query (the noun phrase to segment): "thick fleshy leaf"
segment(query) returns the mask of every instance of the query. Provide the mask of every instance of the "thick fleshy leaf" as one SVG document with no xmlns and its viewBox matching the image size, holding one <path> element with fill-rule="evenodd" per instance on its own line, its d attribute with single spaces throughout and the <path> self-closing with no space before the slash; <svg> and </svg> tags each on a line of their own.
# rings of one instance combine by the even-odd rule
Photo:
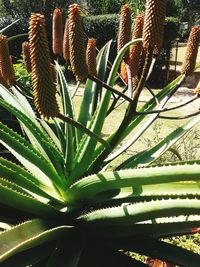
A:
<svg viewBox="0 0 200 267">
<path fill-rule="evenodd" d="M 44 198 L 58 200 L 55 195 L 55 191 L 50 187 L 48 187 L 38 181 L 38 179 L 34 177 L 31 173 L 28 172 L 20 166 L 17 165 L 2 158 L 0 158 L 0 168 L 1 178 L 4 178 L 8 180 L 13 183 L 14 183 L 30 193 L 34 193 Z"/>
<path fill-rule="evenodd" d="M 86 126 L 88 126 L 88 124 L 91 120 L 93 113 L 93 108 L 92 106 L 94 101 L 94 95 L 97 90 L 101 91 L 103 87 L 100 87 L 94 82 L 89 79 L 88 79 L 85 86 L 83 98 L 81 105 L 80 112 L 78 120 L 81 123 Z M 101 49 L 97 57 L 97 66 L 98 78 L 104 81 L 105 77 L 105 71 L 106 73 L 108 58 L 111 44 L 111 40 Z"/>
<path fill-rule="evenodd" d="M 195 195 L 199 194 L 199 177 L 200 173 L 199 168 L 199 161 L 194 162 L 185 162 L 178 164 L 172 164 L 156 167 L 150 167 L 118 171 L 101 173 L 89 176 L 78 181 L 71 186 L 66 192 L 66 197 L 70 204 L 77 203 L 80 205 L 84 205 L 84 203 L 89 203 L 93 205 L 96 203 L 112 200 L 113 206 L 117 202 L 117 198 L 121 199 L 121 202 L 133 201 L 134 197 L 139 200 L 148 196 L 170 196 L 193 194 Z"/>
<path fill-rule="evenodd" d="M 0 196 L 1 194 L 0 203 L 1 203 L 8 206 L 9 207 L 15 208 L 17 210 L 24 211 L 26 214 L 31 215 L 31 214 L 45 218 L 46 217 L 60 216 L 64 215 L 61 212 L 50 205 L 44 203 L 31 196 L 27 193 L 24 193 L 22 189 L 21 189 L 17 186 L 5 181 L 1 180 L 0 185 Z"/>
<path fill-rule="evenodd" d="M 141 254 L 149 256 L 155 259 L 159 259 L 184 267 L 199 267 L 200 257 L 200 255 L 196 254 L 192 252 L 177 246 L 161 241 L 158 240 L 151 237 L 140 235 L 139 235 L 133 239 L 121 238 L 122 239 L 115 238 L 117 239 L 106 240 L 109 245 L 116 249 L 122 249 L 122 248 L 129 251 L 133 251 Z"/>
<path fill-rule="evenodd" d="M 173 132 L 166 137 L 160 142 L 155 146 L 151 148 L 143 153 L 137 156 L 131 157 L 126 161 L 120 165 L 117 169 L 121 169 L 134 168 L 139 166 L 143 166 L 148 165 L 150 164 L 156 160 L 161 156 L 168 150 L 181 138 L 189 131 L 200 122 L 200 115 L 199 115 L 194 118 L 193 118 L 186 123 L 180 127 L 176 128 Z"/>
<path fill-rule="evenodd" d="M 50 226 L 44 221 L 39 219 L 34 219 L 36 220 L 29 221 L 22 224 L 14 227 L 0 234 L 0 262 L 2 262 L 14 255 L 20 252 L 24 251 L 42 244 L 51 240 L 54 240 L 64 235 L 67 235 L 73 231 L 73 227 L 69 226 L 60 226 L 54 228 Z"/>
<path fill-rule="evenodd" d="M 91 245 L 86 248 L 83 252 L 80 263 L 79 267 L 86 267 L 84 266 L 90 267 L 94 267 L 92 266 L 99 267 L 105 266 L 122 267 L 132 267 L 130 266 L 139 267 L 147 267 L 147 265 L 141 262 L 134 259 L 125 253 L 118 250 L 113 249 L 108 246 L 107 247 L 107 242 L 101 242 L 100 239 L 97 245 L 96 243 L 98 242 L 93 241 Z"/>
<path fill-rule="evenodd" d="M 115 225 L 101 228 L 99 227 L 97 232 L 95 228 L 88 228 L 88 231 L 93 233 L 97 238 L 113 238 L 120 237 L 133 238 L 138 235 L 146 235 L 158 238 L 168 238 L 174 236 L 181 235 L 186 234 L 184 235 L 196 233 L 198 231 L 200 224 L 200 216 L 190 216 L 180 216 L 168 218 L 164 217 L 156 220 L 149 220 L 142 223 L 137 223 L 128 225 L 124 224 L 120 225 Z"/>
<path fill-rule="evenodd" d="M 7 109 L 10 112 L 15 116 L 16 116 L 19 121 L 22 125 L 29 139 L 34 147 L 40 151 L 40 152 L 45 158 L 53 163 L 58 172 L 62 174 L 62 167 L 63 159 L 61 155 L 53 144 L 51 139 L 42 131 L 42 127 L 38 126 L 38 122 L 34 122 L 37 120 L 29 118 L 26 114 L 23 114 L 23 112 L 17 109 L 13 106 L 9 104 L 4 100 L 0 98 L 0 104 L 3 108 Z"/>
<path fill-rule="evenodd" d="M 65 161 L 68 169 L 72 168 L 71 167 L 71 161 L 69 160 L 73 155 L 76 148 L 77 138 L 77 134 L 78 130 L 71 125 L 67 124 L 65 121 L 61 132 L 59 136 L 60 138 L 60 142 L 63 149 Z M 58 74 L 58 79 L 60 86 L 60 92 L 62 103 L 63 112 L 65 116 L 69 116 L 71 119 L 75 119 L 73 103 L 71 97 L 68 86 L 67 82 L 63 73 L 60 66 L 59 66 L 58 62 L 55 62 L 55 66 Z M 58 120 L 55 120 L 56 123 L 58 128 L 61 127 L 61 126 Z"/>
<path fill-rule="evenodd" d="M 91 172 L 98 170 L 100 165 L 104 166 L 105 165 L 106 165 L 117 157 L 119 156 L 138 140 L 138 139 L 149 127 L 155 120 L 157 118 L 158 114 L 152 114 L 149 119 L 145 122 L 143 126 L 142 126 L 128 138 L 128 141 L 121 145 L 119 149 L 118 147 L 114 153 L 110 154 L 110 151 L 106 152 L 105 159 L 101 159 L 101 154 L 104 150 L 103 146 L 100 145 L 96 150 L 94 154 L 95 161 L 91 164 L 90 169 Z M 159 92 L 156 96 L 160 103 L 158 108 L 162 109 L 167 102 L 169 98 L 168 99 L 167 95 L 172 93 L 172 92 L 177 90 L 178 85 L 184 77 L 180 76 L 173 81 Z M 121 135 L 118 139 L 118 144 L 127 136 L 147 117 L 143 115 L 139 115 L 135 117 L 133 117 L 133 121 L 129 124 L 127 128 L 123 129 L 123 131 Z M 140 112 L 147 111 L 154 109 L 157 105 L 157 104 L 154 98 L 153 98 L 145 104 L 140 110 Z M 109 137 L 107 141 L 110 142 L 115 135 L 115 133 Z"/>
<path fill-rule="evenodd" d="M 0 124 L 0 142 L 19 160 L 25 167 L 43 183 L 48 185 L 48 184 L 54 187 L 52 183 L 52 181 L 58 186 L 61 188 L 65 185 L 64 180 L 58 175 L 49 161 L 48 161 L 36 150 L 24 139 L 18 134 L 1 123 Z"/>
<path fill-rule="evenodd" d="M 200 200 L 195 198 L 191 199 L 165 199 L 145 202 L 141 202 L 133 204 L 126 203 L 118 207 L 106 208 L 95 210 L 86 214 L 80 216 L 79 219 L 86 227 L 103 227 L 107 226 L 113 227 L 119 225 L 128 226 L 138 223 L 150 220 L 155 220 L 160 218 L 171 217 L 179 216 L 200 215 Z M 200 216 L 198 216 L 198 221 L 200 218 Z"/>
<path fill-rule="evenodd" d="M 1 266 L 4 267 L 9 267 L 13 266 L 22 267 L 33 266 L 35 267 L 36 264 L 41 263 L 42 260 L 49 257 L 50 254 L 53 249 L 53 246 L 50 241 L 50 243 L 38 246 L 34 248 L 32 248 L 26 251 L 24 251 L 13 256 L 7 260 L 2 262 L 1 261 Z M 41 252 L 42 250 L 42 254 Z"/>
<path fill-rule="evenodd" d="M 83 249 L 83 245 L 80 235 L 78 239 L 78 236 L 73 235 L 71 236 L 72 237 L 68 236 L 68 239 L 64 240 L 64 239 L 58 241 L 58 243 L 54 251 L 49 259 L 47 264 L 46 267 L 58 267 L 56 266 L 63 267 L 75 267 L 79 266 L 79 262 L 81 254 Z M 70 242 L 70 240 L 73 240 L 73 242 Z"/>
<path fill-rule="evenodd" d="M 7 26 L 0 30 L 0 34 L 4 33 L 5 32 L 9 29 L 14 25 L 20 21 L 20 19 L 18 19 L 14 21 Z"/>
<path fill-rule="evenodd" d="M 85 172 L 88 168 L 90 162 L 94 160 L 92 156 L 97 143 L 95 140 L 93 140 L 87 136 L 83 136 L 82 142 L 77 150 L 76 156 L 74 162 L 74 168 L 71 175 L 71 180 L 74 181 L 79 179 Z M 90 126 L 90 130 L 99 135 L 101 132 L 107 113 L 107 112 L 109 105 L 111 96 L 111 92 L 108 90 L 103 89 L 105 90 L 102 90 L 102 96 L 101 101 L 98 106 L 96 111 L 91 120 Z M 121 60 L 122 62 L 123 56 L 130 46 L 134 44 L 135 43 L 141 42 L 141 39 L 138 39 L 131 41 L 125 45 L 117 56 L 114 62 L 109 75 L 107 83 L 110 87 L 114 86 L 116 76 Z M 90 153 L 87 152 L 90 151 Z"/>
</svg>

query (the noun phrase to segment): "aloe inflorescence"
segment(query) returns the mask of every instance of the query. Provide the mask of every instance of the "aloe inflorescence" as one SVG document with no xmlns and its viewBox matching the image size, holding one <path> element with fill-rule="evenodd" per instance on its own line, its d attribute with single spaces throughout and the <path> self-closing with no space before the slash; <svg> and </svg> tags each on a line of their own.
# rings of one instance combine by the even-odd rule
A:
<svg viewBox="0 0 200 267">
<path fill-rule="evenodd" d="M 186 56 L 185 54 L 185 59 L 182 66 L 182 73 L 188 75 L 192 75 L 194 71 L 195 67 L 196 60 L 198 52 L 198 49 L 200 41 L 200 26 L 193 26 L 190 33 L 187 45 Z"/>
<path fill-rule="evenodd" d="M 15 79 L 14 69 L 13 68 L 12 61 L 10 57 L 8 45 L 7 37 L 3 35 L 0 35 L 0 64 L 1 74 L 4 80 L 11 86 Z"/>
<path fill-rule="evenodd" d="M 88 40 L 88 41 L 86 53 L 86 58 L 88 69 L 88 73 L 92 76 L 97 76 L 96 61 L 96 39 L 91 38 L 89 39 Z"/>
<path fill-rule="evenodd" d="M 44 117 L 48 118 L 57 116 L 59 112 L 58 105 L 56 99 L 56 86 L 53 81 L 52 69 L 51 65 L 48 45 L 45 27 L 45 20 L 43 15 L 34 13 L 36 14 L 31 14 L 29 30 L 30 52 L 31 57 L 32 77 L 33 92 L 35 104 L 37 109 Z"/>
<path fill-rule="evenodd" d="M 63 57 L 66 61 L 70 59 L 69 44 L 69 21 L 67 18 L 66 20 L 64 32 L 63 41 Z"/>
<path fill-rule="evenodd" d="M 158 50 L 160 50 L 162 46 L 164 29 L 165 16 L 166 12 L 167 0 L 151 0 L 146 2 L 146 7 L 144 24 L 143 39 L 143 47 L 146 49 L 153 50 L 155 46 Z"/>
<path fill-rule="evenodd" d="M 57 56 L 61 56 L 62 54 L 63 33 L 62 20 L 62 13 L 60 9 L 56 8 L 54 11 L 53 16 L 53 22 L 52 33 L 53 41 L 52 39 L 53 49 L 53 53 Z"/>
<path fill-rule="evenodd" d="M 129 61 L 129 63 L 131 71 L 132 76 L 136 76 L 138 71 L 140 57 L 142 49 L 142 45 L 143 44 L 139 43 L 137 44 L 136 44 L 130 48 Z M 142 14 L 138 15 L 137 15 L 135 19 L 135 24 L 134 26 L 132 40 L 137 39 L 142 37 L 144 21 L 144 15 Z"/>
<path fill-rule="evenodd" d="M 32 72 L 31 71 L 31 66 L 30 51 L 30 47 L 29 42 L 23 42 L 22 47 L 22 53 L 24 64 L 28 73 Z"/>
<path fill-rule="evenodd" d="M 123 5 L 121 9 L 120 22 L 119 28 L 118 41 L 118 49 L 117 47 L 118 53 L 124 46 L 124 45 L 130 41 L 131 33 L 131 8 L 127 5 Z M 128 57 L 128 52 L 127 52 L 124 57 L 126 60 Z"/>
<path fill-rule="evenodd" d="M 70 57 L 70 61 L 73 73 L 75 74 L 76 80 L 82 80 L 86 78 L 88 74 L 88 70 L 86 62 L 86 52 L 84 44 L 84 35 L 82 22 L 81 15 L 80 6 L 77 4 L 73 4 L 69 6 L 69 13 L 68 17 L 69 21 L 69 43 Z"/>
</svg>

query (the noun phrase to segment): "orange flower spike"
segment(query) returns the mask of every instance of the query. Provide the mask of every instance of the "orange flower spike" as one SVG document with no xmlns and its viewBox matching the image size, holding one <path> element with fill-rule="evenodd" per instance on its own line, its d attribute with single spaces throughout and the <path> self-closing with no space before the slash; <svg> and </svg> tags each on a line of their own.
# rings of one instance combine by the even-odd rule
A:
<svg viewBox="0 0 200 267">
<path fill-rule="evenodd" d="M 142 44 L 140 43 L 138 44 L 134 44 L 136 45 L 131 46 L 130 51 L 129 58 L 128 62 L 130 67 L 132 77 L 136 76 L 138 72 L 140 56 L 141 56 L 142 48 Z M 141 15 L 137 15 L 135 19 L 135 23 L 133 33 L 132 39 L 137 39 L 142 37 L 143 28 L 144 22 L 144 15 L 140 14 Z"/>
<path fill-rule="evenodd" d="M 119 26 L 118 43 L 118 48 L 117 46 L 118 53 L 124 46 L 124 45 L 130 41 L 131 33 L 131 8 L 127 5 L 123 5 L 121 9 L 120 22 Z M 124 57 L 126 60 L 128 57 L 128 52 L 127 52 Z"/>
<path fill-rule="evenodd" d="M 86 58 L 88 69 L 88 73 L 92 76 L 97 76 L 96 61 L 96 40 L 91 38 L 92 39 L 88 39 L 87 49 L 86 54 Z"/>
<path fill-rule="evenodd" d="M 23 42 L 22 45 L 22 53 L 23 59 L 26 69 L 28 73 L 31 73 L 31 64 L 30 51 L 30 47 L 29 42 Z"/>
<path fill-rule="evenodd" d="M 126 68 L 126 64 L 123 60 L 121 63 L 120 73 L 123 79 L 127 84 L 128 81 L 128 76 Z"/>
<path fill-rule="evenodd" d="M 63 40 L 63 56 L 66 61 L 70 59 L 69 43 L 69 21 L 67 18 L 65 25 L 64 35 Z"/>
<path fill-rule="evenodd" d="M 155 46 L 156 46 L 158 50 L 160 50 L 162 46 L 164 31 L 164 25 L 166 12 L 167 0 L 147 0 L 146 3 L 146 7 L 144 23 L 143 40 L 143 46 L 145 49 L 149 49 L 153 50 Z"/>
<path fill-rule="evenodd" d="M 195 68 L 196 60 L 198 52 L 198 49 L 200 41 L 200 26 L 193 26 L 190 33 L 187 45 L 187 51 L 186 49 L 185 59 L 182 66 L 182 73 L 190 76 L 191 75 L 193 74 Z"/>
<path fill-rule="evenodd" d="M 4 80 L 10 82 L 8 83 L 12 83 L 15 79 L 14 69 L 12 63 L 12 61 L 10 59 L 9 50 L 8 46 L 7 37 L 3 35 L 0 35 L 0 55 L 1 73 Z"/>
<path fill-rule="evenodd" d="M 61 50 L 63 50 L 62 46 L 63 42 L 63 32 L 62 17 L 62 13 L 60 9 L 56 8 L 53 13 L 52 38 L 53 38 L 52 42 L 53 46 L 53 53 L 57 56 L 61 56 L 63 51 Z"/>
<path fill-rule="evenodd" d="M 84 45 L 84 35 L 82 22 L 81 15 L 80 6 L 77 4 L 73 4 L 69 6 L 69 13 L 68 17 L 69 21 L 69 41 L 70 55 L 70 59 L 72 70 L 76 78 L 76 80 L 82 80 L 87 77 L 88 73 L 88 70 L 86 62 L 86 51 Z"/>
<path fill-rule="evenodd" d="M 13 73 L 13 78 L 8 80 L 9 81 L 7 81 L 10 86 L 12 86 L 16 80 L 14 68 L 13 63 L 12 56 L 9 56 L 10 62 L 11 73 Z"/>
<path fill-rule="evenodd" d="M 43 15 L 39 14 L 32 14 L 30 19 L 29 28 L 30 53 L 31 58 L 32 74 L 32 80 L 34 100 L 37 109 L 40 114 L 47 118 L 55 117 L 59 114 L 59 110 L 58 105 L 56 99 L 56 86 L 53 80 L 52 70 L 48 45 L 46 32 L 45 27 L 45 20 Z"/>
</svg>

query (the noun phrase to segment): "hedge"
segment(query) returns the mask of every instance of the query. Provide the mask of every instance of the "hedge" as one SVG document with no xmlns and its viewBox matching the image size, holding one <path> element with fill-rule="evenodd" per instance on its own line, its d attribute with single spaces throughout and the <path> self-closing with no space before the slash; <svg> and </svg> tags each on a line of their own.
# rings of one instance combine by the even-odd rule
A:
<svg viewBox="0 0 200 267">
<path fill-rule="evenodd" d="M 119 15 L 115 14 L 110 14 L 108 15 L 87 16 L 83 17 L 83 21 L 86 37 L 93 38 L 97 39 L 97 44 L 98 48 L 100 48 L 107 43 L 111 39 L 114 41 L 112 47 L 112 51 L 110 57 L 111 62 L 116 56 L 116 40 L 118 29 L 119 19 Z M 163 46 L 163 50 L 161 56 L 157 62 L 155 70 L 158 73 L 161 73 L 163 68 L 167 63 L 169 59 L 171 48 L 171 42 L 177 37 L 179 26 L 178 20 L 174 18 L 168 17 L 166 20 L 164 40 Z M 14 57 L 19 58 L 21 51 L 21 44 L 26 38 L 20 38 L 12 41 L 11 49 L 11 53 Z M 28 20 L 26 26 L 23 30 L 20 25 L 16 25 L 7 31 L 6 33 L 9 37 L 23 32 L 27 32 L 28 28 Z M 8 17 L 0 19 L 0 24 L 2 28 L 6 26 L 13 21 L 12 17 L 6 16 Z M 49 35 L 49 40 L 51 44 L 51 24 L 49 21 L 47 24 L 47 28 Z M 161 82 L 163 79 L 163 75 L 159 75 L 157 74 L 156 77 L 161 77 L 159 82 L 159 86 L 162 85 Z M 151 80 L 153 88 L 158 85 L 154 85 L 153 76 Z"/>
</svg>

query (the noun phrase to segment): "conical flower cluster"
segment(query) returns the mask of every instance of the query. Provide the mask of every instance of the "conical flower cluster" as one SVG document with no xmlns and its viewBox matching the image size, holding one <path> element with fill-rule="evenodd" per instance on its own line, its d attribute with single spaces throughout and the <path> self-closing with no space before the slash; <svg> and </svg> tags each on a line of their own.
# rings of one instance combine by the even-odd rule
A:
<svg viewBox="0 0 200 267">
<path fill-rule="evenodd" d="M 129 58 L 128 62 L 130 67 L 131 73 L 132 76 L 136 76 L 138 72 L 139 64 L 140 57 L 142 49 L 142 45 L 143 44 L 139 43 L 134 45 L 130 48 Z M 140 14 L 141 15 L 137 15 L 135 19 L 135 23 L 133 33 L 132 39 L 137 39 L 142 37 L 144 21 L 144 15 Z"/>
<path fill-rule="evenodd" d="M 69 21 L 67 18 L 66 20 L 64 33 L 63 42 L 63 56 L 66 61 L 70 59 L 69 43 Z"/>
<path fill-rule="evenodd" d="M 192 75 L 194 71 L 195 67 L 196 60 L 198 52 L 198 49 L 200 41 L 200 26 L 193 26 L 191 30 L 187 45 L 186 56 L 185 54 L 185 59 L 182 66 L 182 73 L 188 75 Z"/>
<path fill-rule="evenodd" d="M 70 59 L 72 70 L 77 80 L 82 80 L 87 77 L 88 73 L 88 70 L 86 62 L 86 51 L 84 45 L 84 35 L 82 21 L 81 17 L 80 6 L 77 4 L 73 4 L 69 6 L 69 13 L 68 17 L 69 23 L 69 41 L 70 55 Z"/>
<path fill-rule="evenodd" d="M 88 41 L 86 53 L 86 58 L 88 69 L 88 73 L 92 76 L 97 76 L 96 61 L 96 39 L 90 38 L 92 39 L 88 39 Z"/>
<path fill-rule="evenodd" d="M 12 85 L 15 80 L 14 68 L 13 67 L 12 61 L 9 54 L 9 50 L 8 46 L 7 37 L 3 35 L 0 35 L 0 63 L 1 75 L 3 79 L 4 80 L 10 85 Z"/>
<path fill-rule="evenodd" d="M 52 36 L 53 40 L 52 41 L 53 49 L 53 53 L 57 56 L 61 56 L 62 54 L 62 50 L 63 50 L 62 46 L 63 42 L 63 32 L 62 17 L 62 13 L 60 9 L 56 8 L 54 11 L 53 15 L 53 19 Z"/>
<path fill-rule="evenodd" d="M 47 118 L 54 117 L 58 116 L 59 110 L 58 105 L 56 99 L 56 86 L 53 81 L 51 64 L 50 59 L 49 50 L 47 41 L 47 37 L 45 27 L 45 20 L 43 15 L 35 13 L 31 15 L 29 27 L 29 33 L 30 49 L 32 72 L 32 79 L 33 91 L 34 99 L 36 107 L 40 114 Z"/>
<path fill-rule="evenodd" d="M 120 21 L 119 28 L 118 41 L 117 46 L 118 44 L 117 50 L 120 51 L 124 46 L 124 45 L 130 41 L 131 33 L 131 8 L 127 5 L 123 5 L 121 9 Z M 125 55 L 125 58 L 129 57 L 128 56 L 128 51 Z"/>
<path fill-rule="evenodd" d="M 29 42 L 23 42 L 22 47 L 22 53 L 23 59 L 27 72 L 30 73 L 31 71 L 31 66 L 30 51 L 30 47 Z"/>
<path fill-rule="evenodd" d="M 155 46 L 156 46 L 158 50 L 160 50 L 162 46 L 164 30 L 164 25 L 166 12 L 167 0 L 147 0 L 146 3 L 146 7 L 144 24 L 143 39 L 143 46 L 145 49 L 149 49 L 153 50 Z"/>
</svg>

